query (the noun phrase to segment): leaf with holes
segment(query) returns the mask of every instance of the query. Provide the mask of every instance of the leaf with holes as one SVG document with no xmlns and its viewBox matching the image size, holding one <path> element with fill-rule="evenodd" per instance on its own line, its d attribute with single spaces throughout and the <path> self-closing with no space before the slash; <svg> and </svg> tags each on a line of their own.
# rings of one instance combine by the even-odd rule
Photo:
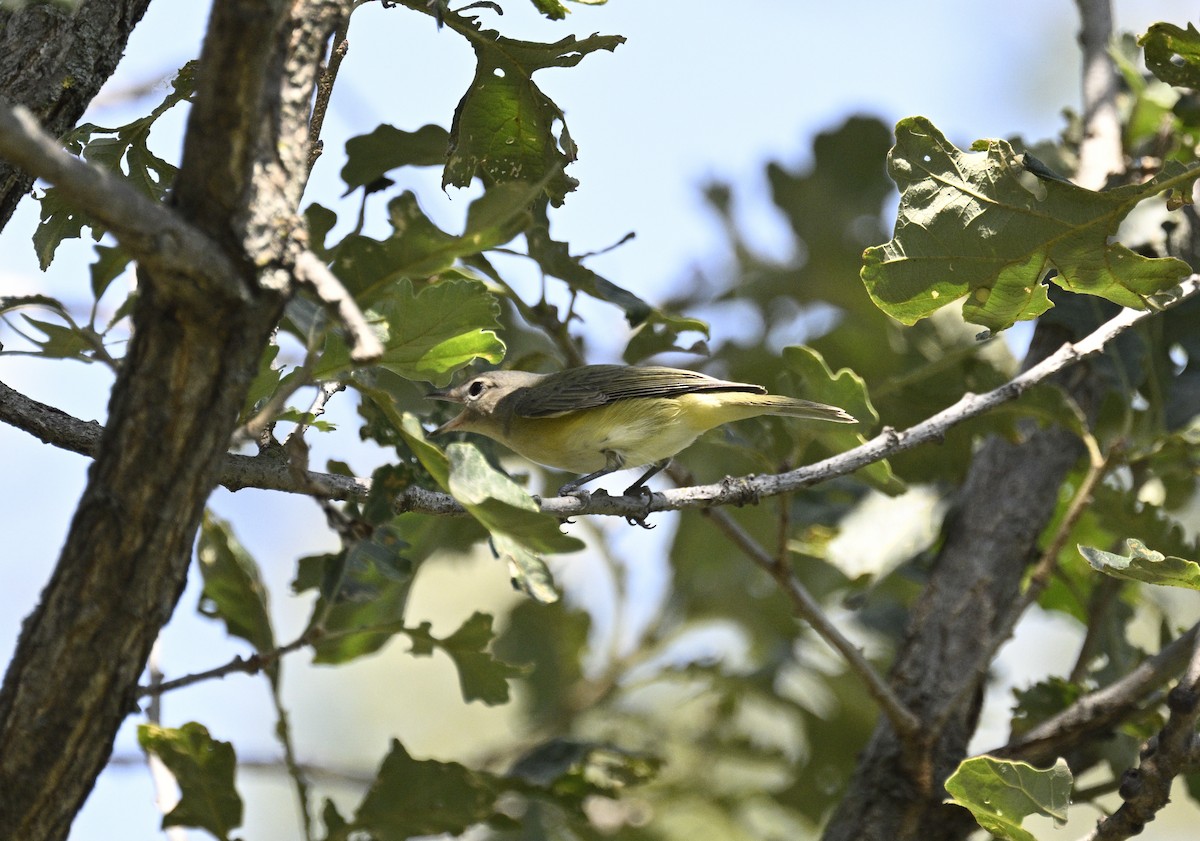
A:
<svg viewBox="0 0 1200 841">
<path fill-rule="evenodd" d="M 553 205 L 559 206 L 577 183 L 562 170 L 576 158 L 576 149 L 570 137 L 562 110 L 539 89 L 532 77 L 535 72 L 549 67 L 569 67 L 578 64 L 586 55 L 601 50 L 612 51 L 625 40 L 622 36 L 595 36 L 579 39 L 572 35 L 550 45 L 507 38 L 492 30 L 484 30 L 475 19 L 447 13 L 446 24 L 470 40 L 478 61 L 474 79 L 456 109 L 451 129 L 451 150 L 443 175 L 443 186 L 467 187 L 477 175 L 487 182 L 536 181 L 553 174 L 545 189 Z"/>
<path fill-rule="evenodd" d="M 1099 296 L 1121 306 L 1144 309 L 1149 296 L 1176 285 L 1191 272 L 1187 264 L 1174 258 L 1147 258 L 1112 240 L 1122 220 L 1140 202 L 1170 189 L 1184 189 L 1199 172 L 1169 161 L 1158 175 L 1146 182 L 1097 193 L 1054 178 L 1002 140 L 978 141 L 968 153 L 955 148 L 925 117 L 903 119 L 896 127 L 897 142 L 889 155 L 889 173 L 902 192 L 893 240 L 865 251 L 861 277 L 877 307 L 908 325 L 963 297 L 963 317 L 996 331 L 1049 310 L 1046 279 L 1071 292 Z"/>
</svg>

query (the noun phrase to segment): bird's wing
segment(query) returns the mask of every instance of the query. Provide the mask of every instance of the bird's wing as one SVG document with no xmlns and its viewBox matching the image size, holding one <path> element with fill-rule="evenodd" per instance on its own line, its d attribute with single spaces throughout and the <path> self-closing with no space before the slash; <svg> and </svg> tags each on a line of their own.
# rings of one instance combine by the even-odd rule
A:
<svg viewBox="0 0 1200 841">
<path fill-rule="evenodd" d="M 689 393 L 729 391 L 743 391 L 762 394 L 767 390 L 757 385 L 721 380 L 692 371 L 656 366 L 639 367 L 616 365 L 593 365 L 571 369 L 552 375 L 514 396 L 514 413 L 523 417 L 549 417 L 601 406 L 625 399 L 661 397 L 674 397 Z"/>
</svg>

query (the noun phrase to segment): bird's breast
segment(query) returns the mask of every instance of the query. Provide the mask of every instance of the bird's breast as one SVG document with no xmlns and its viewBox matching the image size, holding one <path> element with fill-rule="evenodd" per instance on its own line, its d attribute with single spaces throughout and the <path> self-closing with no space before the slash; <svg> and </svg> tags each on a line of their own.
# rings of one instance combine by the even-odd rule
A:
<svg viewBox="0 0 1200 841">
<path fill-rule="evenodd" d="M 586 409 L 550 418 L 512 418 L 502 442 L 521 455 L 542 464 L 576 473 L 588 473 L 605 468 L 608 452 L 615 453 L 624 467 L 637 467 L 669 458 L 692 443 L 708 426 L 696 427 L 686 411 L 689 401 L 676 398 L 641 398 L 620 401 L 604 406 Z"/>
</svg>

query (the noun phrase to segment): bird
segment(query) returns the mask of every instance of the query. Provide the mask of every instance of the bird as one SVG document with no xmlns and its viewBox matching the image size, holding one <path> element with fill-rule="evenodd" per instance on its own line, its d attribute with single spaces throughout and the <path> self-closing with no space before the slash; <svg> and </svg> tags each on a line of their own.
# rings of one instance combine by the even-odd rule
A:
<svg viewBox="0 0 1200 841">
<path fill-rule="evenodd" d="M 461 404 L 462 412 L 433 431 L 434 436 L 454 432 L 478 433 L 536 463 L 581 475 L 562 486 L 558 495 L 574 495 L 586 483 L 621 469 L 651 466 L 636 482 L 624 491 L 626 495 L 646 493 L 645 482 L 666 467 L 672 457 L 692 444 L 704 432 L 730 422 L 765 414 L 852 424 L 858 421 L 839 407 L 770 393 L 760 385 L 723 380 L 689 370 L 658 366 L 592 364 L 546 374 L 514 370 L 497 370 L 481 373 L 452 388 L 430 392 L 429 398 Z"/>
</svg>

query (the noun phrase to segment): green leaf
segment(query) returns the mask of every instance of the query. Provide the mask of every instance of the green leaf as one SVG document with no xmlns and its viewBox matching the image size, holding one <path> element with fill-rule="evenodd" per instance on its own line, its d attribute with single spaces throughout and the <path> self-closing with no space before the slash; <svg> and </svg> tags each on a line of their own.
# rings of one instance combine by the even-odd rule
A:
<svg viewBox="0 0 1200 841">
<path fill-rule="evenodd" d="M 539 12 L 551 20 L 563 20 L 569 10 L 562 3 L 557 0 L 531 0 L 532 3 Z"/>
<path fill-rule="evenodd" d="M 1136 42 L 1143 47 L 1146 66 L 1159 79 L 1171 85 L 1196 89 L 1200 89 L 1200 32 L 1189 22 L 1186 31 L 1170 23 L 1159 22 L 1154 24 Z"/>
<path fill-rule="evenodd" d="M 468 702 L 478 700 L 489 706 L 507 703 L 509 699 L 509 680 L 524 674 L 526 670 L 498 660 L 487 650 L 495 636 L 492 629 L 493 617 L 488 614 L 476 612 L 448 637 L 440 639 L 430 635 L 428 623 L 407 632 L 413 640 L 413 655 L 428 656 L 436 648 L 443 650 L 455 663 L 464 700 Z"/>
<path fill-rule="evenodd" d="M 480 282 L 454 279 L 428 285 L 417 294 L 408 280 L 396 282 L 368 313 L 385 348 L 383 356 L 373 364 L 393 372 L 406 379 L 427 381 L 439 386 L 447 384 L 455 371 L 479 358 L 495 363 L 503 358 L 505 347 L 497 335 L 499 308 L 497 301 Z M 342 334 L 330 331 L 325 348 L 313 372 L 314 379 L 330 379 L 357 366 L 350 360 L 349 349 Z"/>
<path fill-rule="evenodd" d="M 369 833 L 378 841 L 404 841 L 415 836 L 427 836 L 445 833 L 458 834 L 475 824 L 491 818 L 496 795 L 491 776 L 471 770 L 458 763 L 445 763 L 433 760 L 417 760 L 409 755 L 399 741 L 393 740 L 391 750 L 385 759 L 375 780 L 360 805 L 353 822 L 354 829 Z"/>
<path fill-rule="evenodd" d="M 522 703 L 526 706 L 529 723 L 534 729 L 547 727 L 571 713 L 570 689 L 584 679 L 582 660 L 586 650 L 591 618 L 587 612 L 569 607 L 560 602 L 549 606 L 526 600 L 514 607 L 500 636 L 492 649 L 507 662 L 529 667 L 531 671 L 523 681 Z"/>
<path fill-rule="evenodd" d="M 131 260 L 130 255 L 120 246 L 113 247 L 97 244 L 95 248 L 97 255 L 97 259 L 91 266 L 91 283 L 93 295 L 97 301 L 102 297 L 112 282 L 124 272 Z"/>
<path fill-rule="evenodd" d="M 449 445 L 445 454 L 428 443 L 418 419 L 406 413 L 396 425 L 402 430 L 413 452 L 439 484 L 458 500 L 475 519 L 489 531 L 496 553 L 506 560 L 516 585 L 533 598 L 548 603 L 558 599 L 550 572 L 540 557 L 540 553 L 577 551 L 585 546 L 581 541 L 562 534 L 554 520 L 543 515 L 532 497 L 508 478 L 490 466 L 473 445 L 457 443 Z M 396 413 L 390 404 L 379 407 L 386 412 Z"/>
<path fill-rule="evenodd" d="M 272 342 L 265 347 L 259 361 L 257 373 L 249 389 L 238 422 L 244 422 L 250 419 L 261 404 L 276 392 L 283 380 L 283 370 L 274 364 L 280 349 L 278 344 Z M 298 375 L 298 370 L 292 373 Z"/>
<path fill-rule="evenodd" d="M 50 358 L 70 359 L 87 363 L 95 361 L 92 355 L 100 338 L 94 331 L 86 327 L 81 328 L 72 324 L 63 325 L 36 319 L 22 312 L 21 317 L 31 326 L 35 327 L 45 335 L 44 339 L 29 337 L 39 348 L 40 355 Z"/>
<path fill-rule="evenodd" d="M 1013 841 L 1036 841 L 1035 837 L 1019 825 L 1027 815 L 1037 814 L 1048 816 L 1059 822 L 1066 820 L 1073 778 L 1065 760 L 1060 757 L 1051 769 L 1039 770 L 1026 763 L 1001 760 L 988 756 L 965 759 L 946 782 L 945 787 L 953 802 L 970 810 L 980 826 L 998 838 Z"/>
<path fill-rule="evenodd" d="M 203 828 L 222 841 L 229 839 L 229 832 L 242 823 L 242 802 L 234 786 L 236 759 L 232 744 L 212 739 L 205 727 L 195 722 L 189 722 L 176 730 L 149 724 L 139 725 L 138 740 L 143 749 L 158 756 L 175 777 L 180 789 L 180 802 L 163 818 L 162 827 L 183 826 Z"/>
<path fill-rule="evenodd" d="M 193 90 L 195 62 L 190 62 L 181 69 L 172 83 L 172 90 L 157 107 L 146 116 L 120 127 L 108 128 L 89 123 L 81 124 L 63 137 L 63 144 L 68 151 L 83 157 L 90 163 L 103 167 L 155 200 L 159 200 L 165 195 L 173 180 L 177 168 L 151 152 L 147 144 L 152 127 L 159 117 L 176 104 L 189 99 Z M 41 198 L 41 223 L 34 233 L 33 242 L 43 271 L 51 262 L 57 247 L 64 239 L 81 237 L 83 225 L 91 226 L 93 238 L 98 241 L 105 232 L 86 214 L 79 213 L 62 200 L 57 189 L 50 187 Z"/>
<path fill-rule="evenodd" d="M 1067 708 L 1084 694 L 1085 690 L 1081 685 L 1056 676 L 1052 676 L 1025 689 L 1013 689 L 1014 700 L 1013 715 L 1011 722 L 1011 734 L 1013 738 L 1021 737 L 1038 725 Z"/>
<path fill-rule="evenodd" d="M 332 259 L 325 243 L 329 233 L 337 225 L 337 213 L 315 202 L 307 207 L 304 212 L 310 247 L 317 255 L 326 260 Z"/>
<path fill-rule="evenodd" d="M 576 150 L 568 132 L 563 111 L 536 86 L 531 75 L 544 68 L 576 66 L 586 55 L 601 50 L 611 51 L 626 40 L 622 37 L 594 35 L 580 40 L 572 35 L 550 45 L 507 38 L 492 30 L 483 30 L 476 20 L 448 12 L 443 16 L 447 25 L 470 41 L 477 57 L 475 77 L 457 107 L 451 128 L 450 154 L 443 175 L 443 186 L 467 187 L 477 175 L 488 184 L 510 181 L 537 181 L 550 174 L 546 192 L 555 207 L 563 203 L 566 193 L 572 191 L 577 183 L 562 170 L 576 158 Z"/>
<path fill-rule="evenodd" d="M 506 476 L 490 466 L 476 447 L 466 443 L 455 442 L 445 447 L 449 465 L 448 489 L 454 497 L 473 512 L 491 531 L 511 534 L 538 552 L 564 552 L 584 548 L 582 543 L 561 533 L 555 520 L 541 514 L 538 504 L 526 491 Z"/>
<path fill-rule="evenodd" d="M 681 352 L 708 355 L 707 340 L 710 334 L 708 324 L 698 319 L 676 316 L 654 309 L 635 329 L 622 355 L 624 361 L 629 364 L 634 364 L 657 354 L 669 352 Z M 687 347 L 680 346 L 679 336 L 686 333 L 700 333 L 704 337 Z"/>
<path fill-rule="evenodd" d="M 408 132 L 386 124 L 382 124 L 369 134 L 350 138 L 346 143 L 347 162 L 340 173 L 348 192 L 376 181 L 390 170 L 405 166 L 432 166 L 445 164 L 450 140 L 449 132 L 437 125 L 426 125 L 414 132 Z"/>
<path fill-rule="evenodd" d="M 536 502 L 514 482 L 490 466 L 476 447 L 463 443 L 452 443 L 446 449 L 449 465 L 447 489 L 490 533 L 496 552 L 508 562 L 514 580 L 522 590 L 539 601 L 552 602 L 558 598 L 549 570 L 541 559 L 540 554 L 577 551 L 585 547 L 582 542 L 561 533 L 557 521 L 542 514 Z"/>
<path fill-rule="evenodd" d="M 1123 218 L 1140 202 L 1166 190 L 1190 184 L 1198 173 L 1172 161 L 1147 182 L 1098 193 L 1033 173 L 1028 156 L 1017 155 L 1005 140 L 978 141 L 967 154 L 954 147 L 927 119 L 916 117 L 901 121 L 896 128 L 897 141 L 889 156 L 889 172 L 902 192 L 893 240 L 865 250 L 861 277 L 877 307 L 902 322 L 909 325 L 965 295 L 963 314 L 968 321 L 998 330 L 1042 313 L 1051 307 L 1043 280 L 1048 278 L 1067 291 L 1099 296 L 1122 306 L 1145 309 L 1147 297 L 1171 287 L 1191 273 L 1185 262 L 1172 258 L 1147 258 L 1113 241 Z"/>
<path fill-rule="evenodd" d="M 616 798 L 628 787 L 645 784 L 656 777 L 663 764 L 662 759 L 646 754 L 633 753 L 605 744 L 557 738 L 537 745 L 521 757 L 512 767 L 511 775 L 562 797 L 579 800 L 593 793 Z"/>
<path fill-rule="evenodd" d="M 104 229 L 94 225 L 90 217 L 75 210 L 73 206 L 63 199 L 61 191 L 51 186 L 40 196 L 40 222 L 33 235 L 32 239 L 40 268 L 44 271 L 48 269 L 53 260 L 57 247 L 63 240 L 80 238 L 85 224 L 93 227 L 93 239 L 97 241 L 103 236 Z"/>
<path fill-rule="evenodd" d="M 321 817 L 326 829 L 325 841 L 341 841 L 349 837 L 352 828 L 338 810 L 336 806 L 330 799 L 326 798 L 322 808 Z"/>
<path fill-rule="evenodd" d="M 468 208 L 466 228 L 461 236 L 455 236 L 440 229 L 423 213 L 414 194 L 408 190 L 389 201 L 388 210 L 393 234 L 383 241 L 358 234 L 349 235 L 334 247 L 324 249 L 333 262 L 331 268 L 360 304 L 370 304 L 383 295 L 400 279 L 424 279 L 452 270 L 456 260 L 469 258 L 508 242 L 529 223 L 531 206 L 543 184 L 513 183 L 493 186 Z M 314 220 L 322 225 L 329 220 L 324 212 Z M 310 206 L 310 219 L 315 210 Z"/>
<path fill-rule="evenodd" d="M 340 553 L 303 558 L 293 588 L 296 593 L 317 586 L 322 594 L 314 607 L 310 627 L 319 626 L 324 632 L 314 644 L 314 662 L 325 664 L 341 663 L 378 651 L 397 633 L 404 630 L 403 622 L 416 567 L 413 562 L 401 554 L 408 546 L 395 528 L 385 525 L 375 529 L 369 538 L 359 540 Z"/>
<path fill-rule="evenodd" d="M 1126 540 L 1127 554 L 1122 556 L 1092 547 L 1078 546 L 1079 551 L 1093 568 L 1115 578 L 1138 581 L 1158 585 L 1179 587 L 1196 590 L 1200 588 L 1200 564 L 1194 561 L 1164 555 L 1145 546 L 1141 541 L 1131 538 Z"/>
<path fill-rule="evenodd" d="M 811 348 L 800 346 L 790 346 L 783 349 L 782 357 L 789 370 L 797 376 L 803 387 L 800 392 L 804 398 L 840 407 L 856 417 L 862 425 L 875 426 L 880 418 L 870 400 L 864 381 L 854 372 L 844 368 L 834 374 L 820 353 Z M 814 422 L 807 424 L 788 424 L 788 429 L 799 435 L 816 439 L 831 453 L 844 452 L 865 442 L 865 438 L 851 426 Z M 856 475 L 884 493 L 895 494 L 902 493 L 906 486 L 893 472 L 888 460 L 881 460 L 856 471 Z"/>
<path fill-rule="evenodd" d="M 505 532 L 490 532 L 491 542 L 496 554 L 507 562 L 514 585 L 537 601 L 546 604 L 555 602 L 559 597 L 551 572 L 540 555 L 531 549 L 519 539 Z M 583 548 L 582 541 L 571 550 L 562 551 L 573 551 Z M 487 523 L 481 520 L 486 528 Z"/>
<path fill-rule="evenodd" d="M 224 621 L 228 634 L 248 641 L 259 654 L 271 652 L 277 647 L 268 609 L 268 595 L 256 562 L 235 539 L 228 524 L 206 511 L 202 522 L 197 549 L 197 556 L 204 584 L 197 609 L 203 616 Z"/>
</svg>

